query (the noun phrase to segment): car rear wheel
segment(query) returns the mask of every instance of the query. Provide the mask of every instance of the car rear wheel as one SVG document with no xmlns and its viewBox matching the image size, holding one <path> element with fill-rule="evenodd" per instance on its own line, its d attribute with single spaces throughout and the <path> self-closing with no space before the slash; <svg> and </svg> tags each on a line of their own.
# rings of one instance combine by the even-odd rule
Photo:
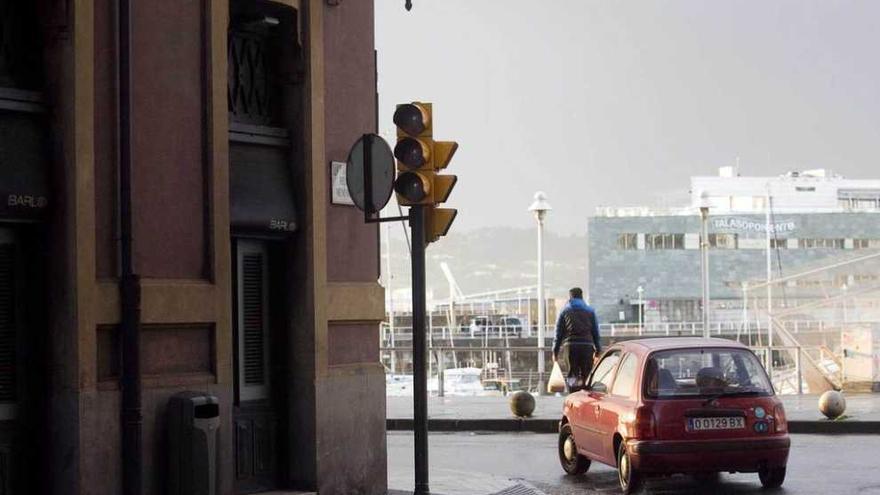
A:
<svg viewBox="0 0 880 495">
<path fill-rule="evenodd" d="M 642 475 L 633 467 L 629 453 L 626 447 L 626 443 L 622 441 L 618 448 L 617 462 L 618 466 L 619 481 L 621 489 L 624 495 L 628 495 L 638 492 L 642 484 Z"/>
<path fill-rule="evenodd" d="M 783 483 L 786 475 L 786 466 L 781 467 L 771 468 L 762 468 L 759 472 L 759 476 L 762 486 L 765 488 L 771 489 L 780 487 Z"/>
<path fill-rule="evenodd" d="M 590 459 L 578 453 L 577 448 L 570 424 L 566 424 L 561 427 L 559 436 L 558 447 L 558 452 L 561 465 L 565 472 L 570 475 L 579 475 L 585 473 L 589 468 L 591 463 Z"/>
</svg>

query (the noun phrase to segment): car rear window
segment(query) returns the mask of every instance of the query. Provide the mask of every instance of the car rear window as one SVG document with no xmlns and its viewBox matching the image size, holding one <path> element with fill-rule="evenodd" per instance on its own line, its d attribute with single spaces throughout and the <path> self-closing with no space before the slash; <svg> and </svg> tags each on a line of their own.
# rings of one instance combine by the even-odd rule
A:
<svg viewBox="0 0 880 495">
<path fill-rule="evenodd" d="M 675 398 L 750 395 L 771 395 L 773 390 L 760 363 L 753 353 L 745 349 L 727 348 L 705 348 L 701 349 L 681 349 L 656 352 L 649 357 L 645 369 L 645 393 L 648 398 Z"/>
</svg>

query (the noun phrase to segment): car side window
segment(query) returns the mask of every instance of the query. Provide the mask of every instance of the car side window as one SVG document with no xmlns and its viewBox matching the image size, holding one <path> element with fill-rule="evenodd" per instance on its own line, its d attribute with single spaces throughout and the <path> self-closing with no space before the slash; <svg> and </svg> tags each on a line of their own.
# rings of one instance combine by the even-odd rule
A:
<svg viewBox="0 0 880 495">
<path fill-rule="evenodd" d="M 618 369 L 611 393 L 616 396 L 625 397 L 631 397 L 636 376 L 637 366 L 638 362 L 634 355 L 630 353 L 624 356 L 622 361 Z"/>
<path fill-rule="evenodd" d="M 620 351 L 613 351 L 602 359 L 596 367 L 591 377 L 589 388 L 591 390 L 604 393 L 608 391 L 614 378 L 614 371 L 620 359 Z"/>
</svg>

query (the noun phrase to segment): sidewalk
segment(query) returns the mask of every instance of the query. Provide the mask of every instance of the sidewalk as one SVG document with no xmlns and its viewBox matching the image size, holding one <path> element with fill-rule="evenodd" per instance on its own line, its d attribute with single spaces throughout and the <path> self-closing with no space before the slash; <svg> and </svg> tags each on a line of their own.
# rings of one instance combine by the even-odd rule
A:
<svg viewBox="0 0 880 495">
<path fill-rule="evenodd" d="M 564 397 L 542 396 L 536 398 L 536 406 L 533 416 L 527 419 L 516 418 L 510 413 L 507 397 L 429 397 L 428 408 L 431 431 L 527 431 L 543 433 L 555 432 L 560 418 Z M 814 433 L 843 434 L 880 433 L 880 394 L 846 394 L 847 407 L 844 420 L 828 421 L 818 410 L 818 395 L 796 396 L 792 395 L 780 396 L 785 406 L 792 433 Z M 387 397 L 388 430 L 411 430 L 413 413 L 412 397 Z"/>
</svg>

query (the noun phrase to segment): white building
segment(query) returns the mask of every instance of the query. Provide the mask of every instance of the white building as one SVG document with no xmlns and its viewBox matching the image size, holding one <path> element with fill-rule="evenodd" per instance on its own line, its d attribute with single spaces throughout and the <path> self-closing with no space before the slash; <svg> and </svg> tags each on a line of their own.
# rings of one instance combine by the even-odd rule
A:
<svg viewBox="0 0 880 495">
<path fill-rule="evenodd" d="M 708 201 L 713 214 L 738 213 L 763 213 L 770 197 L 773 213 L 823 213 L 865 211 L 880 211 L 880 180 L 860 180 L 848 179 L 824 169 L 810 170 L 800 172 L 794 171 L 777 177 L 748 177 L 739 175 L 736 167 L 721 167 L 718 176 L 700 176 L 691 178 L 691 208 L 698 208 L 704 195 Z"/>
</svg>

